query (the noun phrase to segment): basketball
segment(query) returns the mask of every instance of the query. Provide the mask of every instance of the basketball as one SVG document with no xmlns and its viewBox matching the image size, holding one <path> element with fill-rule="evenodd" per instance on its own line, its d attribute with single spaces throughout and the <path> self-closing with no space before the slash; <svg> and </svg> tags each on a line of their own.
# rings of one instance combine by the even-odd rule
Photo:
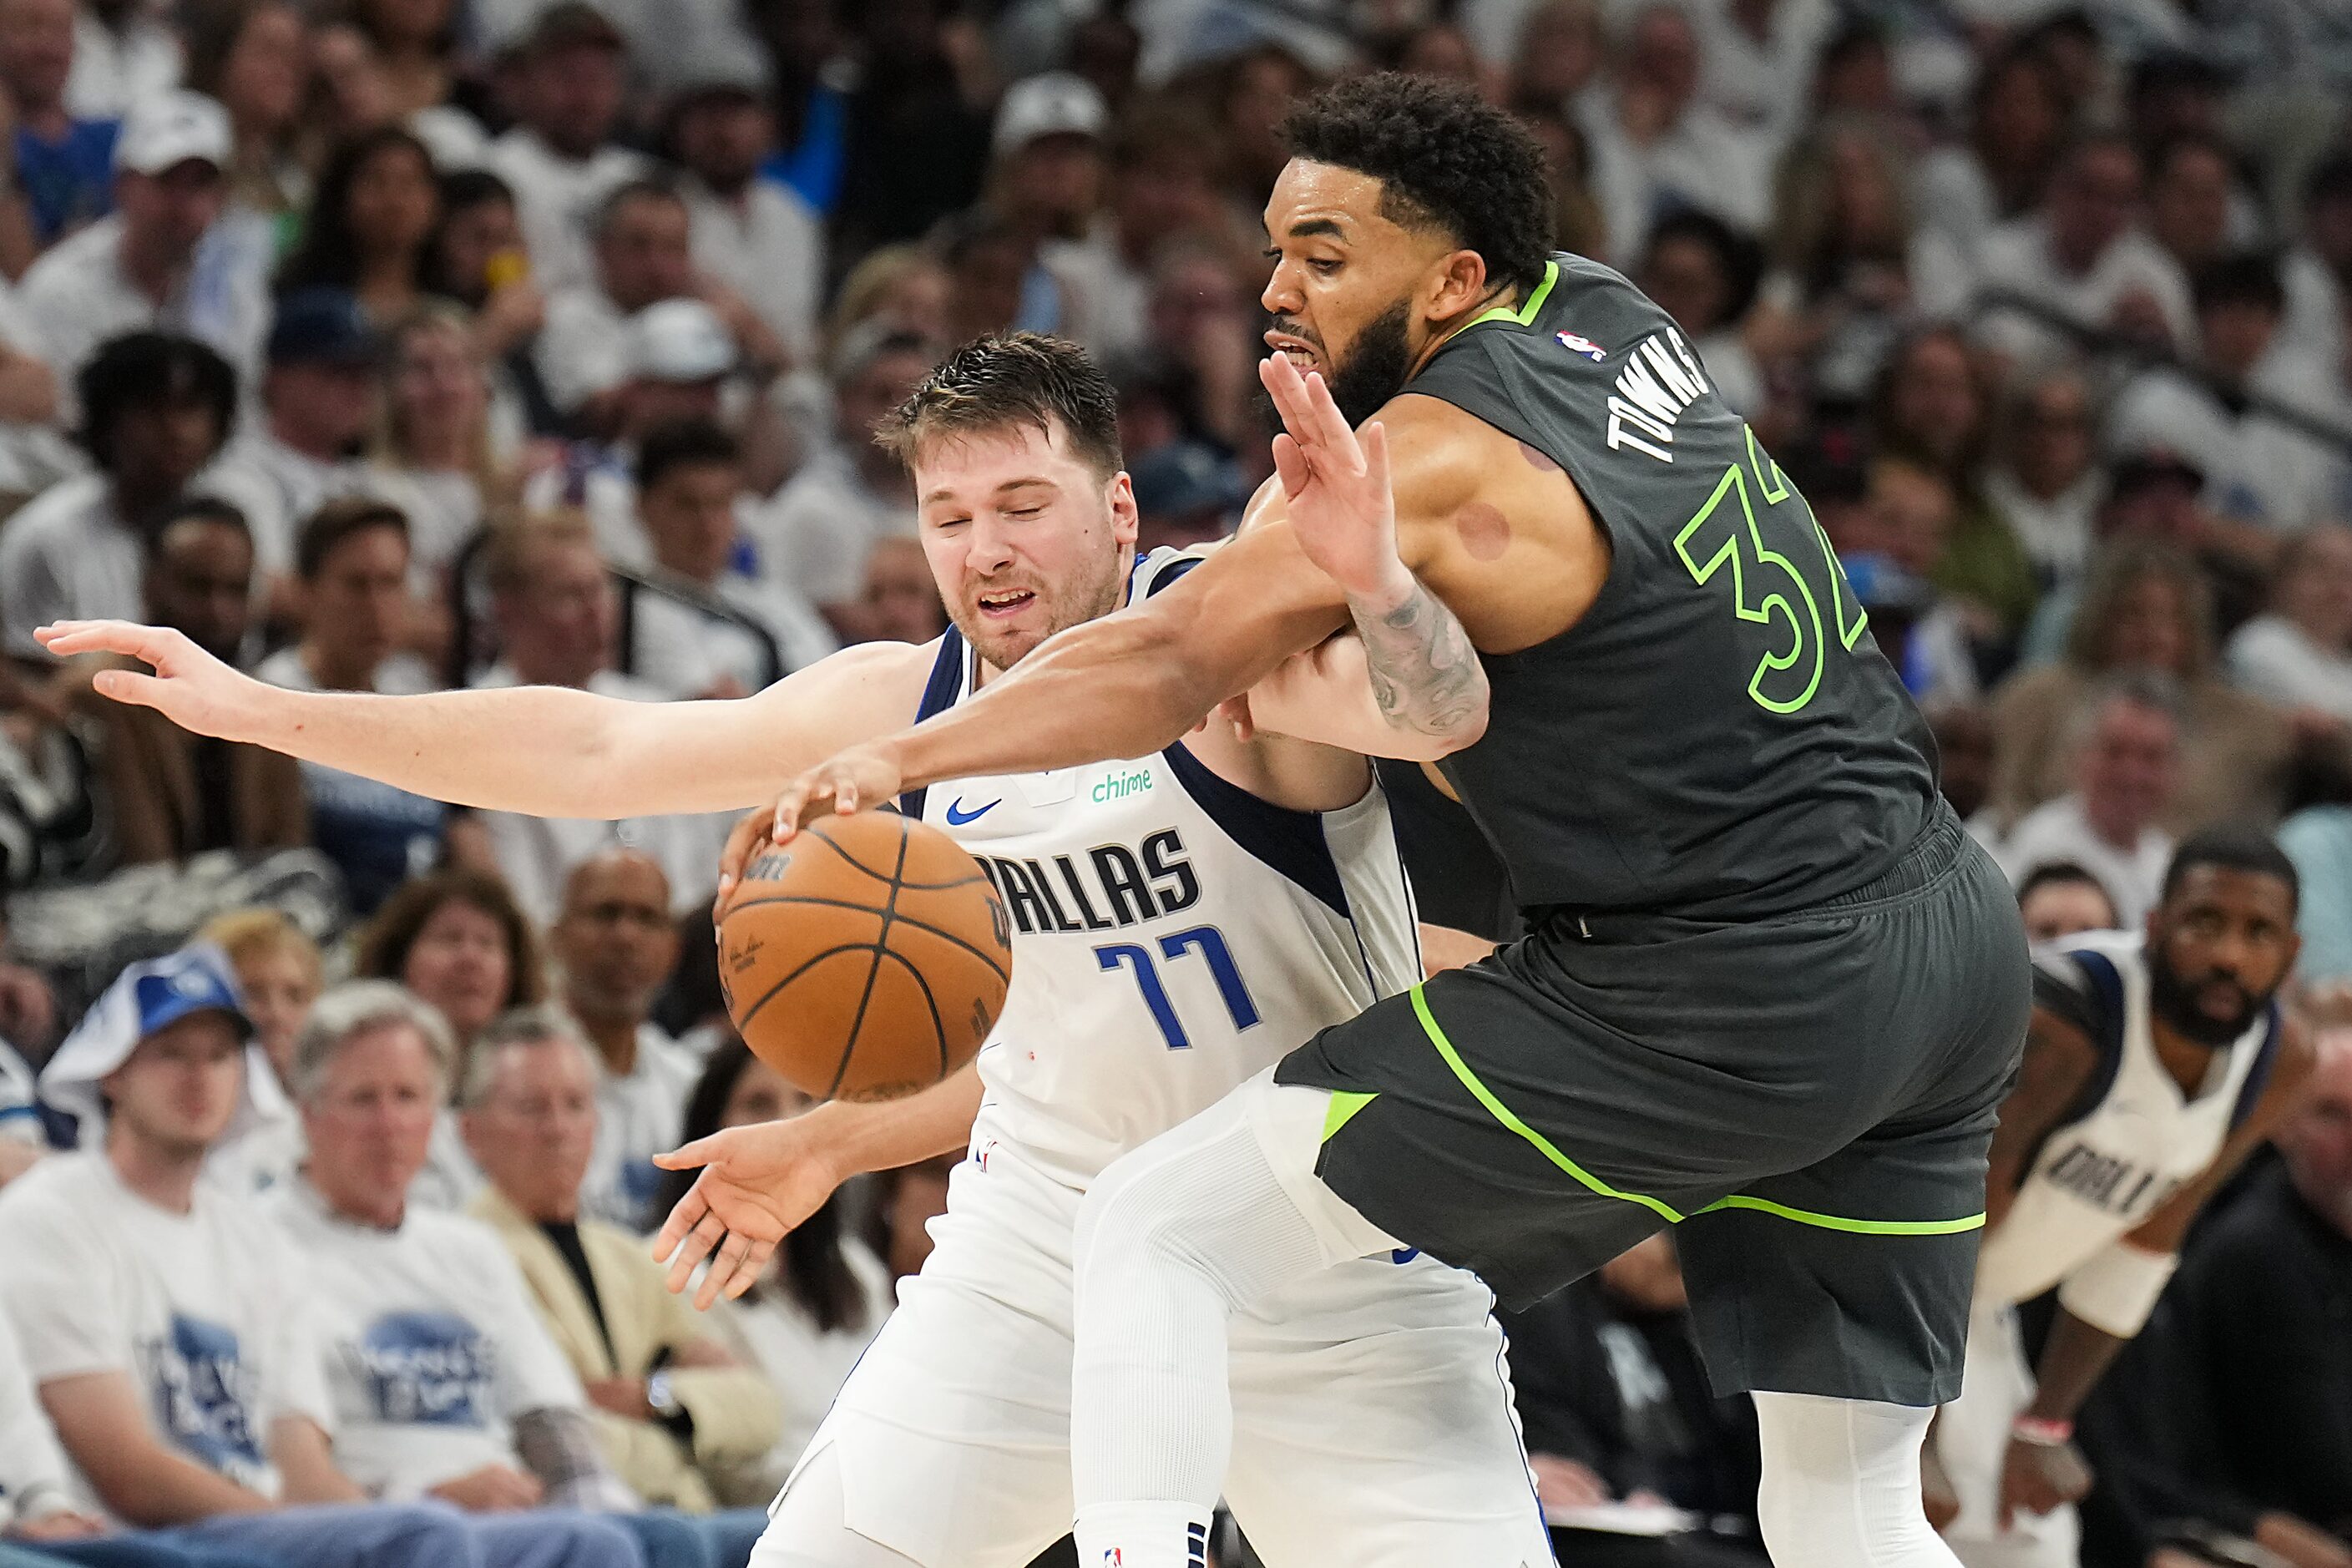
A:
<svg viewBox="0 0 2352 1568">
<path fill-rule="evenodd" d="M 720 977 L 730 1013 L 749 1048 L 787 1080 L 814 1097 L 849 1100 L 886 1100 L 916 1092 L 956 1072 L 975 1056 L 1003 1005 L 1012 964 L 1007 913 L 980 864 L 940 831 L 891 811 L 819 818 L 786 845 L 769 847 L 747 867 L 719 920 Z"/>
</svg>

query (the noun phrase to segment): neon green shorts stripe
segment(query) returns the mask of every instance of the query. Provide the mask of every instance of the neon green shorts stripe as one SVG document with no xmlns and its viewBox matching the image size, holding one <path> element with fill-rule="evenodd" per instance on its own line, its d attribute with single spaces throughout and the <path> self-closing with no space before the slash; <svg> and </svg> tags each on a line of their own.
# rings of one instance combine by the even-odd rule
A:
<svg viewBox="0 0 2352 1568">
<path fill-rule="evenodd" d="M 1414 1012 L 1429 1040 L 1464 1087 L 1504 1126 L 1527 1141 L 1556 1166 L 1589 1190 L 1603 1197 L 1640 1205 L 1675 1224 L 1687 1216 L 1652 1196 L 1621 1191 L 1587 1172 L 1501 1102 L 1464 1061 L 1428 1007 L 1422 984 L 1414 984 L 1409 993 Z M 1795 1208 L 1760 1198 L 1737 1194 L 1719 1199 L 1700 1212 L 1744 1208 L 1803 1225 L 1853 1234 L 1885 1236 L 1931 1236 L 1958 1234 L 1981 1228 L 1986 1220 L 1982 1212 L 1958 1219 L 1921 1221 L 1885 1221 L 1855 1219 Z M 1361 1104 L 1351 1106 L 1341 1115 L 1336 1097 L 1333 1110 L 1327 1118 L 1325 1135 L 1327 1141 Z"/>
</svg>

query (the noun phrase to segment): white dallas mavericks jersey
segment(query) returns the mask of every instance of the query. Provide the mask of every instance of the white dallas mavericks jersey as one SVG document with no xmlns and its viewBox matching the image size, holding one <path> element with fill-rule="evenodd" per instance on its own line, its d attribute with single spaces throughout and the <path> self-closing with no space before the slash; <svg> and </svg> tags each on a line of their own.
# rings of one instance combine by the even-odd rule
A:
<svg viewBox="0 0 2352 1568">
<path fill-rule="evenodd" d="M 1153 756 L 1046 773 L 943 782 L 903 798 L 902 808 L 950 834 L 982 863 L 1002 898 L 1013 929 L 1013 980 L 1002 1015 L 977 1060 L 986 1091 L 973 1147 L 1004 1142 L 1056 1178 L 1084 1185 L 1116 1156 L 1200 1111 L 1314 1035 L 1421 979 L 1415 914 L 1383 795 L 1375 782 L 1354 805 L 1319 814 L 1278 807 L 1215 775 L 1180 742 Z M 952 627 L 946 634 L 920 710 L 927 718 L 972 693 L 976 657 Z M 1160 549 L 1137 563 L 1129 596 L 1143 598 L 1197 563 L 1198 556 Z"/>
<path fill-rule="evenodd" d="M 2157 1055 L 2151 1033 L 2148 973 L 2139 935 L 2100 931 L 2074 938 L 2060 951 L 2036 957 L 2036 1001 L 2084 1024 L 2101 1059 L 2077 1106 L 2034 1153 L 2014 1205 L 1982 1244 L 1976 1292 L 1980 1301 L 2012 1304 L 2042 1294 L 2096 1253 L 2144 1223 L 2178 1188 L 2210 1165 L 2232 1131 L 2250 1113 L 2267 1079 L 2279 1036 L 2279 1011 L 2272 1005 L 2240 1038 L 2213 1052 L 2210 1070 L 2194 1096 L 2186 1096 Z"/>
</svg>

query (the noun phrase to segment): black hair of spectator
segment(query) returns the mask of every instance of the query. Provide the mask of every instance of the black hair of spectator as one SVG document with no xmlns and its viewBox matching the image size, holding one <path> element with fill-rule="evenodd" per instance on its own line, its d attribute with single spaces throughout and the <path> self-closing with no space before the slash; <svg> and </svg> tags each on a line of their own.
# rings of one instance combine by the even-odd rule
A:
<svg viewBox="0 0 2352 1568">
<path fill-rule="evenodd" d="M 2103 47 L 2103 36 L 2087 8 L 2074 5 L 2046 16 L 2019 36 L 2019 47 L 2037 51 L 2044 50 L 2053 39 L 2067 37 L 2095 48 Z"/>
<path fill-rule="evenodd" d="M 2151 96 L 2182 90 L 2220 93 L 2226 89 L 2228 78 L 2219 66 L 2200 56 L 2178 49 L 2159 49 L 2143 58 L 2132 69 L 2126 94 L 2126 101 L 2134 104 Z"/>
<path fill-rule="evenodd" d="M 663 202 L 684 210 L 686 202 L 676 184 L 662 177 L 649 175 L 633 178 L 622 184 L 607 195 L 598 208 L 593 224 L 593 232 L 598 240 L 604 237 L 622 210 L 631 204 L 641 201 Z"/>
<path fill-rule="evenodd" d="M 151 563 L 160 556 L 166 536 L 180 523 L 193 521 L 230 528 L 252 544 L 250 523 L 241 510 L 228 501 L 212 497 L 194 497 L 182 500 L 165 512 L 144 536 L 144 554 Z"/>
<path fill-rule="evenodd" d="M 930 441 L 1027 426 L 1049 432 L 1058 421 L 1073 453 L 1107 481 L 1123 467 L 1118 433 L 1117 398 L 1111 383 L 1082 348 L 1063 340 L 1024 331 L 986 335 L 960 346 L 934 366 L 898 408 L 880 421 L 875 440 L 912 468 L 921 448 Z"/>
<path fill-rule="evenodd" d="M 641 441 L 635 468 L 635 483 L 640 495 L 654 489 L 673 469 L 707 465 L 736 465 L 741 458 L 740 442 L 716 423 L 700 417 L 665 422 L 649 431 Z"/>
<path fill-rule="evenodd" d="M 500 201 L 511 205 L 516 202 L 512 187 L 500 174 L 485 168 L 460 168 L 442 175 L 439 182 L 442 218 L 445 223 L 451 214 L 491 201 Z"/>
<path fill-rule="evenodd" d="M 426 291 L 465 303 L 479 305 L 486 292 L 483 279 L 460 279 L 449 276 L 445 243 L 452 223 L 463 214 L 493 202 L 513 208 L 517 205 L 512 188 L 501 176 L 488 169 L 459 169 L 442 175 L 438 183 L 438 215 L 436 226 L 425 247 L 424 285 Z"/>
<path fill-rule="evenodd" d="M 226 443 L 234 426 L 237 397 L 236 371 L 214 349 L 193 338 L 155 331 L 135 331 L 106 342 L 78 374 L 75 386 L 83 415 L 79 440 L 99 468 L 111 472 L 114 458 L 113 436 L 121 416 L 130 411 L 192 402 L 202 404 L 215 418 L 215 451 Z"/>
<path fill-rule="evenodd" d="M 333 552 L 350 539 L 376 528 L 398 531 L 404 543 L 410 539 L 409 522 L 404 513 L 395 506 L 362 496 L 331 499 L 320 506 L 301 525 L 297 541 L 296 565 L 298 577 L 305 583 L 316 583 Z"/>
<path fill-rule="evenodd" d="M 2309 209 L 2337 203 L 2352 203 L 2352 148 L 2336 150 L 2320 159 L 2306 176 L 2303 191 L 2305 207 Z"/>
<path fill-rule="evenodd" d="M 2017 902 L 2021 909 L 2035 891 L 2045 886 L 2059 885 L 2088 887 L 2096 891 L 2107 904 L 2111 916 L 2115 911 L 2113 898 L 2100 880 L 2080 864 L 2066 859 L 2040 864 L 2019 884 L 2016 893 Z"/>
<path fill-rule="evenodd" d="M 433 156 L 421 140 L 396 123 L 363 131 L 336 144 L 320 172 L 305 219 L 300 242 L 281 265 L 275 285 L 280 295 L 303 288 L 323 286 L 355 291 L 361 283 L 362 259 L 350 220 L 351 194 L 354 184 L 372 162 L 393 147 L 405 150 L 418 160 L 429 183 L 435 179 Z M 415 271 L 425 271 L 432 250 L 430 235 L 415 258 Z"/>
<path fill-rule="evenodd" d="M 1727 287 L 1721 323 L 1727 327 L 1743 321 L 1755 302 L 1767 267 L 1763 247 L 1753 237 L 1736 229 L 1714 215 L 1690 208 L 1660 220 L 1652 229 L 1646 248 L 1652 255 L 1665 242 L 1683 239 L 1705 247 L 1714 257 Z"/>
<path fill-rule="evenodd" d="M 2274 878 L 2284 883 L 2290 894 L 2290 913 L 2299 909 L 2300 881 L 2298 869 L 2268 832 L 2247 824 L 2223 824 L 2200 830 L 2178 847 L 2167 868 L 2161 889 L 2161 901 L 2168 901 L 2189 872 L 2202 866 Z"/>
<path fill-rule="evenodd" d="M 447 904 L 460 903 L 480 911 L 499 926 L 508 950 L 509 973 L 499 1010 L 534 1005 L 546 999 L 545 975 L 539 943 L 531 923 L 501 878 L 485 870 L 454 866 L 408 880 L 391 895 L 358 937 L 353 972 L 357 977 L 404 983 L 404 973 L 412 951 L 432 916 Z"/>
<path fill-rule="evenodd" d="M 1349 169 L 1381 182 L 1381 214 L 1405 227 L 1439 228 L 1483 258 L 1490 281 L 1526 289 L 1539 284 L 1553 247 L 1555 206 L 1541 146 L 1523 123 L 1459 85 L 1392 72 L 1356 78 L 1312 95 L 1291 108 L 1278 133 L 1294 158 Z"/>
<path fill-rule="evenodd" d="M 1833 74 L 1852 58 L 1866 52 L 1886 53 L 1888 47 L 1886 28 L 1868 16 L 1848 13 L 1832 33 L 1822 47 L 1815 68 L 1813 79 L 1816 83 Z"/>
<path fill-rule="evenodd" d="M 2192 304 L 2199 314 L 2224 306 L 2249 305 L 2265 309 L 2275 317 L 2284 314 L 2285 298 L 2277 258 L 2266 252 L 2241 252 L 2221 258 L 2201 269 L 2192 282 Z"/>
<path fill-rule="evenodd" d="M 843 1251 L 838 1193 L 788 1233 L 779 1248 L 779 1279 L 785 1292 L 826 1332 L 864 1327 L 866 1310 L 863 1293 Z M 739 1039 L 729 1037 L 716 1047 L 686 1104 L 679 1137 L 690 1142 L 719 1131 L 729 1099 L 755 1057 Z M 658 1205 L 665 1214 L 683 1196 L 701 1173 L 689 1170 L 665 1173 Z"/>
</svg>

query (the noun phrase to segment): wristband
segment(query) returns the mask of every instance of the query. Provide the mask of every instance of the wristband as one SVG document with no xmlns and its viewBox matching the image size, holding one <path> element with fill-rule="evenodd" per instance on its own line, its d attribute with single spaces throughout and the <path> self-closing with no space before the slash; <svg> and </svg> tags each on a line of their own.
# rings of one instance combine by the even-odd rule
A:
<svg viewBox="0 0 2352 1568">
<path fill-rule="evenodd" d="M 2056 1420 L 2036 1417 L 2027 1414 L 2021 1414 L 2013 1420 L 2011 1431 L 2015 1439 L 2034 1447 L 2058 1447 L 2069 1445 L 2074 1435 L 2074 1426 L 2071 1420 Z"/>
</svg>

